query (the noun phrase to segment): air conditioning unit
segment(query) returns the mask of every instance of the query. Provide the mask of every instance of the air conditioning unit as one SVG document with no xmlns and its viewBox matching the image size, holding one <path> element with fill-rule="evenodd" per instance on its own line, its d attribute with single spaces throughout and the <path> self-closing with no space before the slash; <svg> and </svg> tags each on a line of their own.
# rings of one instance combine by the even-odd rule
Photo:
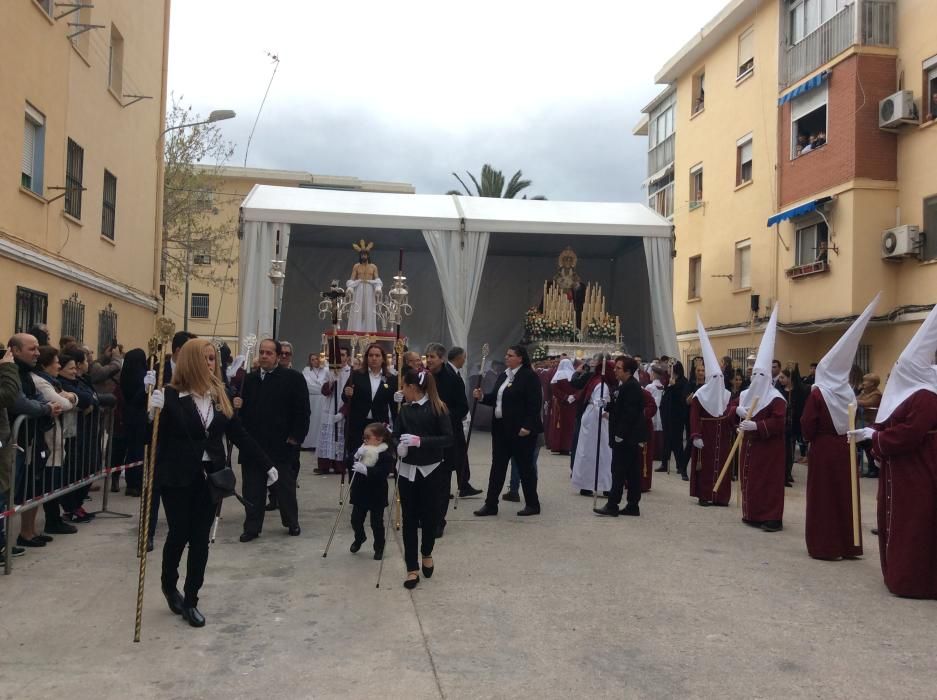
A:
<svg viewBox="0 0 937 700">
<path fill-rule="evenodd" d="M 904 90 L 896 93 L 881 101 L 879 109 L 879 128 L 891 128 L 899 126 L 908 121 L 917 121 L 917 112 L 912 91 Z"/>
<path fill-rule="evenodd" d="M 895 228 L 886 230 L 882 233 L 881 250 L 882 259 L 897 259 L 918 254 L 921 238 L 920 227 L 912 225 L 904 225 Z"/>
</svg>

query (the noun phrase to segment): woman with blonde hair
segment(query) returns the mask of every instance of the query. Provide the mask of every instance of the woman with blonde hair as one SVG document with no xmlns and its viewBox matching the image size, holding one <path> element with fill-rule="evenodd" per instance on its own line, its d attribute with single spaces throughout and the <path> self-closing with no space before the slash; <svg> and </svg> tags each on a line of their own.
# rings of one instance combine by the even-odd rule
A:
<svg viewBox="0 0 937 700">
<path fill-rule="evenodd" d="M 269 465 L 268 483 L 272 484 L 277 478 L 277 469 L 246 432 L 235 415 L 223 383 L 216 349 L 209 340 L 196 338 L 188 341 L 179 352 L 171 384 L 164 390 L 154 390 L 150 400 L 150 410 L 161 409 L 154 479 L 160 489 L 169 532 L 163 549 L 161 585 L 171 611 L 182 616 L 191 626 L 202 627 L 206 620 L 197 608 L 198 593 L 202 585 L 208 556 L 209 536 L 216 508 L 207 475 L 226 467 L 225 436 L 254 461 Z M 178 566 L 186 544 L 189 548 L 183 597 L 177 589 Z"/>
</svg>

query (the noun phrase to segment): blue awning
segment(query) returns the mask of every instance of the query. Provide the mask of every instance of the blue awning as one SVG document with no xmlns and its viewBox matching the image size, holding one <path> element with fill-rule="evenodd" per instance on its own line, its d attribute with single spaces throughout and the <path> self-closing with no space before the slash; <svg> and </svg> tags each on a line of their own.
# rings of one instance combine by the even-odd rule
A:
<svg viewBox="0 0 937 700">
<path fill-rule="evenodd" d="M 831 200 L 831 197 L 825 197 L 798 206 L 779 213 L 769 218 L 766 225 L 770 227 L 785 220 L 803 215 L 815 210 L 820 206 Z"/>
<path fill-rule="evenodd" d="M 824 71 L 809 80 L 783 95 L 778 100 L 778 106 L 781 106 L 787 102 L 819 86 L 830 77 L 830 71 Z"/>
</svg>

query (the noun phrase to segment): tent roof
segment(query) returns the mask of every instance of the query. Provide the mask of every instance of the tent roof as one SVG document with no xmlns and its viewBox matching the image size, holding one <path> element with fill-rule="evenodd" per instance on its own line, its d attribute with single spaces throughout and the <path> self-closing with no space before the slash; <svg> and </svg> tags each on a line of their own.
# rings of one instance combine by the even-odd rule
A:
<svg viewBox="0 0 937 700">
<path fill-rule="evenodd" d="M 445 195 L 376 193 L 255 185 L 240 207 L 244 221 L 371 228 L 457 230 L 464 218 L 466 231 L 554 234 L 671 237 L 671 223 L 644 205 L 636 203 L 576 202 L 485 198 Z"/>
</svg>

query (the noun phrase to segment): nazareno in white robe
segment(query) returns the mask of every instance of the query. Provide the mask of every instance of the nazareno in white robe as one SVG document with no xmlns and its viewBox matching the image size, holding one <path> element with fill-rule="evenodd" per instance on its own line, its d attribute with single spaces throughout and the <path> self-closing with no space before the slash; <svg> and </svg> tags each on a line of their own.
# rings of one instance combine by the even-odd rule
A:
<svg viewBox="0 0 937 700">
<path fill-rule="evenodd" d="M 571 481 L 575 489 L 592 491 L 595 487 L 596 442 L 599 437 L 599 421 L 600 409 L 594 405 L 602 393 L 602 384 L 596 384 L 582 418 Z M 602 418 L 599 457 L 598 492 L 611 490 L 611 469 L 612 453 L 608 439 L 609 424 L 607 418 Z M 607 385 L 604 389 L 604 400 L 610 403 L 611 399 Z"/>
<path fill-rule="evenodd" d="M 310 414 L 309 429 L 302 445 L 302 449 L 315 449 L 318 442 L 323 411 L 323 403 L 322 386 L 329 380 L 329 371 L 324 368 L 313 369 L 308 366 L 302 370 L 307 385 Z"/>
</svg>

